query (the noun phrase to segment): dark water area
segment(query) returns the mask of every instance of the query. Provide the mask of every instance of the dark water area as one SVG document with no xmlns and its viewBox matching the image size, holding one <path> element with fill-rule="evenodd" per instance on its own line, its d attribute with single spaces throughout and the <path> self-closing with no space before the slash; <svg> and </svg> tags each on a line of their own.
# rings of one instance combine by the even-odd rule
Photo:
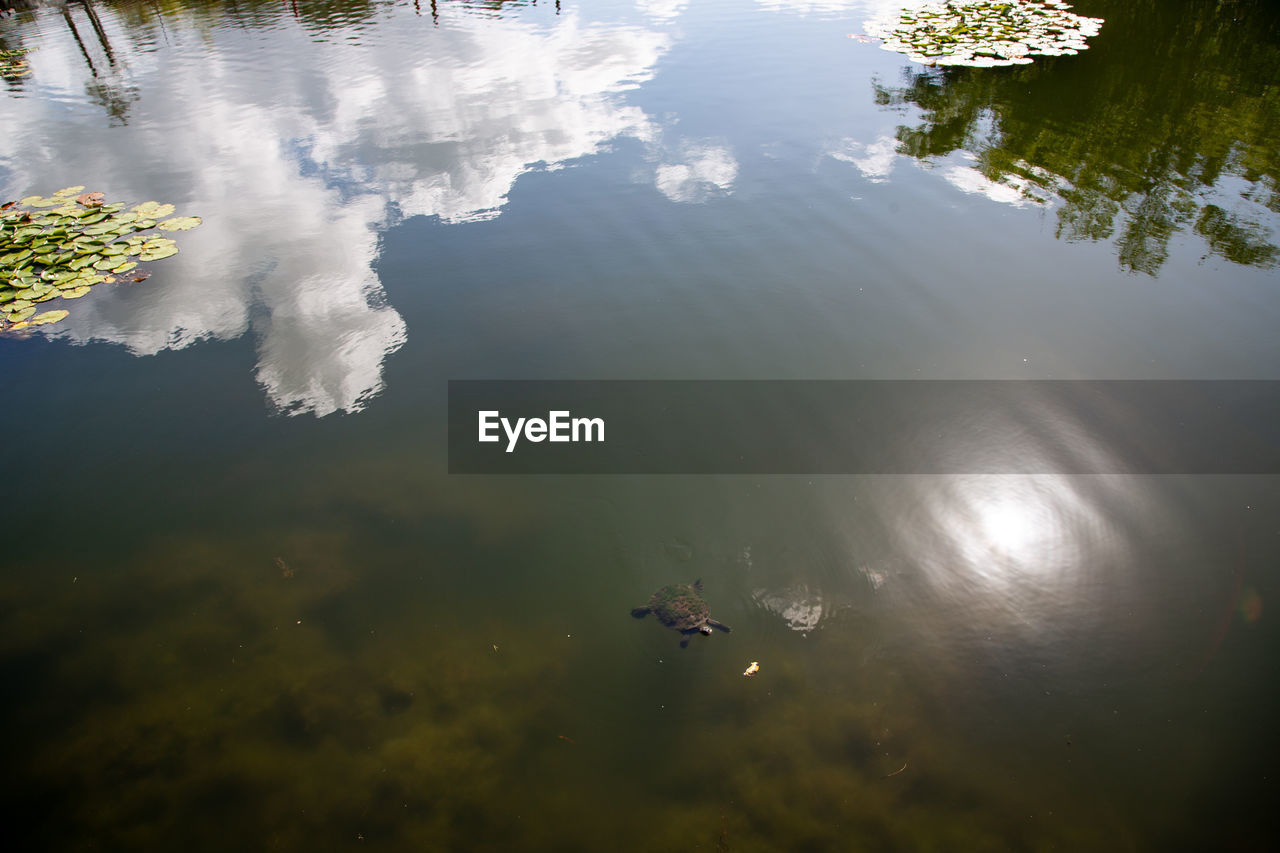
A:
<svg viewBox="0 0 1280 853">
<path fill-rule="evenodd" d="M 94 288 L 61 324 L 1 336 L 4 544 L 0 557 L 0 725 L 6 733 L 3 799 L 9 845 L 21 850 L 1269 850 L 1276 842 L 1280 479 L 1260 474 L 644 475 L 451 476 L 446 431 L 449 380 L 1280 380 L 1280 11 L 1273 2 L 1087 1 L 1074 11 L 1107 19 L 1087 51 L 1008 68 L 927 68 L 853 37 L 891 4 L 834 0 L 543 2 L 119 2 L 34 6 L 0 18 L 0 49 L 29 48 L 30 76 L 0 82 L 0 201 L 83 183 L 115 200 L 163 200 L 205 220 L 143 284 Z M 733 631 L 690 638 L 628 614 L 661 586 L 700 579 L 712 614 Z M 1097 411 L 1055 408 L 1060 434 L 1080 434 Z M 1027 431 L 1009 451 L 1051 457 L 1057 442 Z M 784 432 L 795 412 L 759 413 Z M 907 438 L 932 451 L 946 433 Z"/>
</svg>

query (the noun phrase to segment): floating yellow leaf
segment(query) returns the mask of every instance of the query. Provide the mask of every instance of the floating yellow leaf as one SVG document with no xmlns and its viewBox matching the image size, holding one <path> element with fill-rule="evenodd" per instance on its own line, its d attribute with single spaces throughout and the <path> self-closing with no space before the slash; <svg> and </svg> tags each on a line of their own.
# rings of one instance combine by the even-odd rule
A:
<svg viewBox="0 0 1280 853">
<path fill-rule="evenodd" d="M 58 309 L 42 313 L 34 317 L 29 321 L 31 325 L 41 325 L 59 322 L 69 315 L 69 311 L 62 309 Z"/>
<path fill-rule="evenodd" d="M 182 231 L 189 230 L 201 224 L 203 220 L 199 217 L 191 216 L 185 217 L 176 217 L 159 222 L 157 226 L 161 231 Z"/>
<path fill-rule="evenodd" d="M 163 204 L 153 201 L 148 201 L 135 206 L 131 210 L 143 217 L 152 219 L 156 219 L 169 216 L 175 211 L 174 205 L 170 204 Z"/>
</svg>

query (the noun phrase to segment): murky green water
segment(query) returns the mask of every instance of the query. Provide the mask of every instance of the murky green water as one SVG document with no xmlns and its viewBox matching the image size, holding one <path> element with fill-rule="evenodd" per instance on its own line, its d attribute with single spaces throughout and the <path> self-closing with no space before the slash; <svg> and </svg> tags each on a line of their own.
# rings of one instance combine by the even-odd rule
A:
<svg viewBox="0 0 1280 853">
<path fill-rule="evenodd" d="M 92 292 L 59 327 L 2 339 L 5 526 L 0 582 L 6 833 L 23 850 L 425 849 L 430 850 L 1260 850 L 1275 839 L 1280 482 L 1265 476 L 463 477 L 445 473 L 445 382 L 466 378 L 629 379 L 1280 379 L 1280 16 L 1268 2 L 1082 1 L 1076 11 L 1108 19 L 1088 51 L 1015 68 L 930 70 L 850 37 L 885 4 L 836 0 L 621 0 L 599 3 L 297 3 L 73 3 L 0 17 L 0 48 L 30 47 L 33 72 L 0 92 L 0 193 L 5 200 L 82 183 L 124 200 L 164 199 L 206 219 L 145 284 Z M 627 613 L 661 585 L 698 579 L 729 633 L 691 641 Z"/>
</svg>

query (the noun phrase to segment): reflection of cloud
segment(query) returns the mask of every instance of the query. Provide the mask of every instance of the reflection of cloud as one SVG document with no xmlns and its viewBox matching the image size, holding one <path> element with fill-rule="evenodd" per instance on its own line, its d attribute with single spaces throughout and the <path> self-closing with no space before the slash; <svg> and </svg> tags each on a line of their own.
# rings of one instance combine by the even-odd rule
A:
<svg viewBox="0 0 1280 853">
<path fill-rule="evenodd" d="M 896 157 L 896 140 L 890 136 L 882 136 L 873 143 L 865 144 L 850 140 L 842 141 L 841 146 L 828 152 L 835 159 L 850 163 L 865 177 L 873 182 L 884 182 L 893 171 Z"/>
<path fill-rule="evenodd" d="M 1050 202 L 1069 184 L 1045 170 L 1022 161 L 1014 165 L 1037 180 L 1011 173 L 1001 174 L 998 180 L 992 180 L 970 164 L 976 159 L 966 151 L 951 156 L 950 161 L 937 171 L 948 183 L 966 193 L 984 196 L 990 200 L 1018 207 L 1039 206 Z M 934 163 L 898 155 L 896 138 L 884 134 L 871 144 L 849 139 L 842 140 L 827 151 L 828 156 L 854 166 L 862 176 L 874 183 L 882 183 L 888 180 L 900 160 L 905 159 L 918 168 L 932 170 Z"/>
<path fill-rule="evenodd" d="M 990 200 L 1019 207 L 1034 206 L 1038 202 L 1024 195 L 1025 182 L 999 182 L 991 180 L 973 167 L 953 165 L 942 170 L 941 174 L 948 183 L 967 193 L 986 196 Z"/>
<path fill-rule="evenodd" d="M 639 9 L 652 19 L 659 21 L 669 21 L 679 16 L 684 10 L 687 5 L 687 0 L 638 0 L 637 5 Z"/>
<path fill-rule="evenodd" d="M 262 290 L 261 297 L 267 308 L 265 320 L 255 325 L 261 339 L 256 377 L 277 407 L 288 413 L 310 411 L 322 416 L 338 410 L 357 411 L 382 386 L 381 367 L 386 355 L 398 349 L 406 341 L 405 323 L 394 309 L 372 305 L 371 296 L 380 292 L 380 285 L 370 267 L 377 254 L 377 237 L 368 227 L 383 207 L 379 200 L 367 196 L 354 204 L 329 209 L 341 212 L 341 216 L 326 216 L 321 208 L 314 210 L 312 222 L 299 223 L 309 250 L 305 257 L 289 253 L 268 275 L 276 285 Z"/>
<path fill-rule="evenodd" d="M 804 15 L 811 14 L 836 14 L 847 13 L 854 9 L 865 5 L 864 0 L 757 0 L 758 5 L 770 11 L 779 12 L 790 12 Z"/>
<path fill-rule="evenodd" d="M 924 5 L 932 0 L 757 0 L 758 5 L 770 11 L 807 15 L 847 15 L 856 11 L 869 16 L 878 16 Z"/>
<path fill-rule="evenodd" d="M 140 200 L 151 196 L 135 164 L 146 163 L 146 173 L 184 176 L 184 196 L 163 198 L 206 220 L 202 227 L 181 237 L 182 253 L 164 263 L 151 283 L 134 288 L 99 289 L 78 304 L 59 333 L 79 342 L 102 340 L 120 343 L 139 355 L 255 332 L 259 340 L 256 375 L 275 405 L 289 413 L 357 411 L 382 387 L 382 362 L 407 339 L 404 322 L 393 308 L 382 305 L 381 285 L 372 270 L 390 204 L 404 215 L 429 215 L 452 224 L 497 216 L 519 175 L 597 153 L 613 138 L 652 136 L 651 122 L 640 109 L 622 104 L 618 93 L 648 78 L 669 37 L 634 26 L 584 24 L 572 13 L 549 23 L 469 19 L 432 32 L 430 49 L 383 28 L 375 50 L 367 42 L 313 41 L 287 22 L 272 33 L 285 57 L 307 56 L 306 62 L 244 63 L 245 34 L 236 28 L 198 28 L 182 15 L 166 17 L 168 48 L 156 52 L 131 40 L 111 9 L 99 12 L 147 107 L 147 123 L 123 127 L 85 147 L 81 134 L 58 131 L 68 120 L 60 101 L 79 102 L 74 90 L 87 75 L 69 34 L 53 26 L 42 32 L 37 96 L 18 100 L 0 141 L 5 187 L 21 195 L 73 183 L 63 165 L 73 161 L 85 176 L 110 176 L 109 197 Z M 710 155 L 689 161 L 690 177 L 673 184 L 678 195 L 725 183 L 723 162 Z"/>
<path fill-rule="evenodd" d="M 666 36 L 634 27 L 582 24 L 570 14 L 549 27 L 532 27 L 515 20 L 485 21 L 482 25 L 440 31 L 437 36 L 448 43 L 423 56 L 381 50 L 373 55 L 369 77 L 355 87 L 334 79 L 330 92 L 336 103 L 330 124 L 312 130 L 313 158 L 330 165 L 352 160 L 354 151 L 371 147 L 379 152 L 376 162 L 363 177 L 395 200 L 406 215 L 434 215 L 449 223 L 496 217 L 517 177 L 532 169 L 598 153 L 607 142 L 621 136 L 648 137 L 650 122 L 640 109 L 619 104 L 617 93 L 647 78 L 666 45 Z M 358 49 L 359 62 L 370 63 L 367 50 Z"/>
<path fill-rule="evenodd" d="M 655 178 L 656 187 L 672 201 L 690 203 L 705 201 L 712 196 L 731 192 L 738 168 L 737 162 L 730 151 L 722 146 L 687 141 L 681 147 L 680 163 L 664 163 L 657 168 Z"/>
</svg>

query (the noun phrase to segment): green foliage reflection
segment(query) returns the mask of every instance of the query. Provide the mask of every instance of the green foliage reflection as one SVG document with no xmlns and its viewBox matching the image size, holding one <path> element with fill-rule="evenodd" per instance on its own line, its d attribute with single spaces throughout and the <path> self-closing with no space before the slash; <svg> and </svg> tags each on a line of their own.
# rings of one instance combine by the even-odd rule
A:
<svg viewBox="0 0 1280 853">
<path fill-rule="evenodd" d="M 923 124 L 898 127 L 899 152 L 923 159 L 941 157 L 962 148 L 977 155 L 976 167 L 990 180 L 1023 187 L 1030 198 L 1061 200 L 1056 235 L 1063 240 L 1114 241 L 1122 269 L 1155 275 L 1166 260 L 1172 235 L 1185 231 L 1201 236 L 1209 253 L 1238 264 L 1275 266 L 1279 252 L 1267 215 L 1280 209 L 1280 104 L 1280 44 L 1272 36 L 1280 27 L 1280 13 L 1262 0 L 1221 0 L 1209 3 L 1138 0 L 1134 2 L 1096 2 L 1079 11 L 1107 18 L 1107 27 L 1087 54 L 1003 71 L 955 69 L 906 72 L 902 87 L 874 84 L 877 102 L 886 106 L 912 105 L 923 112 Z"/>
</svg>

